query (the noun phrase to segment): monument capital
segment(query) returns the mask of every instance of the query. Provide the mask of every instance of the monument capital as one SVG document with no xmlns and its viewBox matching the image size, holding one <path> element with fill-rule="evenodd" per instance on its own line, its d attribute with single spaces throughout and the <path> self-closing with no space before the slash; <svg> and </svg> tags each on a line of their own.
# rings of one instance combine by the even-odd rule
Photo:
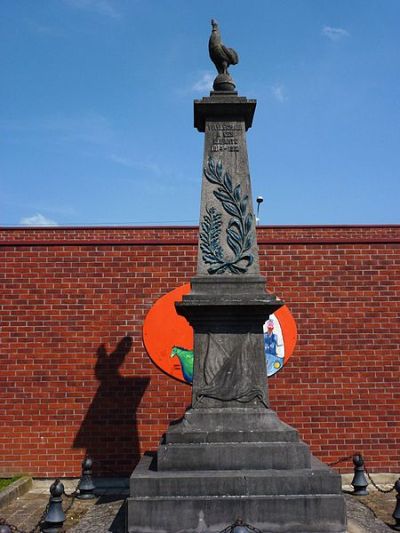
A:
<svg viewBox="0 0 400 533">
<path fill-rule="evenodd" d="M 210 97 L 204 97 L 200 100 L 194 100 L 194 126 L 200 132 L 205 132 L 206 124 L 207 121 L 217 121 L 221 119 L 233 121 L 243 121 L 245 126 L 246 131 L 252 126 L 256 105 L 256 100 L 238 96 L 233 93 L 222 93 L 212 92 Z"/>
</svg>

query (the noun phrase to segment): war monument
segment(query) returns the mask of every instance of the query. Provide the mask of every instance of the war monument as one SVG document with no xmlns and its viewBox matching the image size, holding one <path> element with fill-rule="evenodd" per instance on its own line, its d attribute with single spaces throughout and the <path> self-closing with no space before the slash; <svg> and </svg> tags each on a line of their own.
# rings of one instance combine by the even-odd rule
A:
<svg viewBox="0 0 400 533">
<path fill-rule="evenodd" d="M 192 404 L 181 420 L 171 424 L 154 457 L 145 455 L 131 475 L 127 517 L 127 532 L 135 533 L 219 532 L 239 519 L 266 533 L 344 533 L 346 529 L 345 505 L 341 490 L 340 476 L 312 456 L 307 445 L 301 441 L 296 430 L 279 420 L 269 405 L 264 348 L 263 325 L 269 316 L 284 304 L 281 300 L 265 291 L 265 279 L 260 274 L 245 132 L 252 126 L 256 102 L 238 95 L 227 67 L 239 63 L 238 53 L 223 45 L 217 22 L 213 21 L 209 45 L 210 57 L 218 71 L 210 96 L 194 101 L 194 127 L 205 133 L 197 273 L 191 281 L 191 292 L 176 305 L 177 312 L 188 320 L 194 331 L 194 366 Z"/>
</svg>

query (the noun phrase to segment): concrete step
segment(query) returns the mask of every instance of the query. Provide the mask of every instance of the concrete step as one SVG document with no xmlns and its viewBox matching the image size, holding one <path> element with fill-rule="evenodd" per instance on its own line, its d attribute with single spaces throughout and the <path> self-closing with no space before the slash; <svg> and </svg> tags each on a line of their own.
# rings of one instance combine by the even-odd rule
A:
<svg viewBox="0 0 400 533">
<path fill-rule="evenodd" d="M 177 443 L 160 445 L 158 451 L 158 460 L 157 467 L 159 471 L 172 470 L 228 470 L 245 469 L 254 470 L 275 469 L 280 470 L 310 468 L 310 454 L 308 446 L 302 442 L 220 442 L 213 443 L 203 443 L 189 444 Z"/>
<path fill-rule="evenodd" d="M 165 444 L 180 443 L 201 443 L 224 442 L 299 442 L 298 432 L 294 430 L 285 432 L 268 430 L 269 431 L 203 431 L 167 432 L 165 436 Z"/>
<path fill-rule="evenodd" d="M 217 533 L 233 523 L 239 518 L 254 527 L 269 533 L 346 533 L 345 503 L 342 495 L 314 494 L 316 495 L 236 496 L 214 497 L 145 497 L 130 497 L 127 501 L 128 525 L 128 533 L 170 533 L 183 532 L 187 533 L 203 531 L 210 533 Z"/>
<path fill-rule="evenodd" d="M 152 469 L 152 457 L 143 457 L 130 478 L 130 495 L 135 497 L 174 496 L 178 497 L 199 496 L 217 496 L 272 495 L 281 494 L 285 495 L 302 494 L 339 494 L 341 490 L 341 476 L 318 461 L 314 464 L 312 469 L 285 470 L 258 470 L 192 471 L 157 471 Z"/>
</svg>

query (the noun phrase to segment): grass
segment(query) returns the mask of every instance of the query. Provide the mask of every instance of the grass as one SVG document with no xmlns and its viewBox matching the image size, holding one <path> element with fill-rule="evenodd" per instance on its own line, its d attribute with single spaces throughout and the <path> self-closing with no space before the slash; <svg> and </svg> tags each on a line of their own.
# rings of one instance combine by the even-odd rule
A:
<svg viewBox="0 0 400 533">
<path fill-rule="evenodd" d="M 4 490 L 5 488 L 15 481 L 21 477 L 19 476 L 13 476 L 15 477 L 7 478 L 0 478 L 0 491 Z"/>
</svg>

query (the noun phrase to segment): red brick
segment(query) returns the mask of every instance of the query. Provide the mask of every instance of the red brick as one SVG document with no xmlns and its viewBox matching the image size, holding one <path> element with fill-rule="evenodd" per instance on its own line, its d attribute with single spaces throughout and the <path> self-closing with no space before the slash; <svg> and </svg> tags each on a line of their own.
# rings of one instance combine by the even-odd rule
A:
<svg viewBox="0 0 400 533">
<path fill-rule="evenodd" d="M 190 387 L 169 378 L 149 361 L 142 343 L 142 324 L 148 310 L 161 295 L 190 280 L 196 269 L 197 228 L 8 228 L 0 230 L 1 328 L 0 354 L 1 360 L 1 434 L 0 472 L 26 472 L 38 476 L 77 476 L 80 472 L 80 462 L 86 452 L 94 457 L 96 474 L 113 475 L 129 474 L 143 452 L 156 447 L 169 422 L 180 417 L 190 402 Z M 398 472 L 400 436 L 395 422 L 399 408 L 400 348 L 399 298 L 400 226 L 258 227 L 261 269 L 267 280 L 267 287 L 285 300 L 297 321 L 299 337 L 295 353 L 284 369 L 269 381 L 271 405 L 286 422 L 297 427 L 316 455 L 327 462 L 361 450 L 371 471 Z M 128 334 L 133 337 L 133 346 L 120 369 L 114 369 L 115 379 L 102 384 L 96 376 L 97 349 L 104 343 L 109 354 L 121 338 Z M 342 471 L 351 471 L 351 461 L 339 466 Z"/>
</svg>

